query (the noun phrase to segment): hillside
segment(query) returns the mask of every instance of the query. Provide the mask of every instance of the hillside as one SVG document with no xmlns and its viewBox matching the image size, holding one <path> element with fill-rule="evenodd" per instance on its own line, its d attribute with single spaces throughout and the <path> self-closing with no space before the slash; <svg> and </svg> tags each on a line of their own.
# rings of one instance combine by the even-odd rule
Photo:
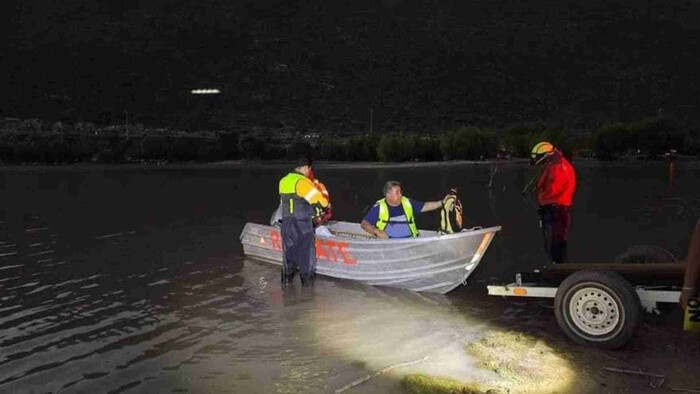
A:
<svg viewBox="0 0 700 394">
<path fill-rule="evenodd" d="M 84 0 L 12 0 L 1 56 L 5 76 L 0 116 L 108 124 L 125 122 L 191 128 L 305 130 L 358 132 L 369 129 L 371 111 L 374 131 L 437 131 L 460 125 L 499 127 L 525 122 L 543 122 L 573 129 L 587 129 L 608 121 L 632 120 L 662 112 L 692 124 L 698 120 L 698 93 L 700 85 L 700 3 L 690 0 L 669 3 L 661 0 L 517 1 L 448 1 L 426 0 L 382 1 L 244 1 L 124 0 L 115 6 Z M 223 93 L 213 98 L 189 95 L 190 88 L 218 87 Z"/>
</svg>

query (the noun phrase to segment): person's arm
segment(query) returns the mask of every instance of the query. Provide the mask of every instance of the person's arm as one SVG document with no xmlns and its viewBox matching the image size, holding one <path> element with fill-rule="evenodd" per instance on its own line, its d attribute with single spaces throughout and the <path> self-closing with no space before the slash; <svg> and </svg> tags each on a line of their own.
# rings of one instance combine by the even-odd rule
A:
<svg viewBox="0 0 700 394">
<path fill-rule="evenodd" d="M 539 193 L 547 187 L 549 179 L 549 171 L 550 171 L 549 167 L 546 163 L 541 165 L 543 165 L 543 166 L 535 183 L 535 191 Z"/>
<path fill-rule="evenodd" d="M 379 206 L 375 203 L 368 211 L 364 217 L 361 222 L 361 228 L 368 233 L 377 238 L 382 239 L 387 239 L 389 238 L 385 231 L 380 230 L 372 223 L 377 223 L 378 218 L 379 214 Z"/>
<path fill-rule="evenodd" d="M 552 193 L 553 173 L 553 165 L 549 163 L 545 163 L 543 168 L 536 182 L 536 187 L 535 187 L 538 203 L 541 204 L 551 198 Z"/>
<path fill-rule="evenodd" d="M 696 295 L 699 290 L 700 282 L 700 220 L 698 220 L 690 240 L 687 257 L 686 256 L 684 281 L 681 293 L 680 304 L 683 309 L 686 309 L 690 297 Z"/>
<path fill-rule="evenodd" d="M 373 236 L 380 239 L 387 239 L 389 238 L 387 234 L 370 223 L 367 220 L 363 219 L 361 223 L 361 228 L 368 233 Z"/>
<path fill-rule="evenodd" d="M 420 212 L 426 212 L 441 209 L 450 196 L 448 193 L 442 200 L 425 202 Z"/>
<path fill-rule="evenodd" d="M 324 184 L 316 179 L 313 181 L 315 186 L 323 195 L 327 200 L 328 198 L 329 206 L 331 205 L 330 200 L 330 198 L 328 190 Z"/>
<path fill-rule="evenodd" d="M 309 204 L 314 205 L 316 204 L 321 206 L 322 208 L 326 208 L 329 204 L 328 199 L 317 189 L 312 181 L 307 178 L 303 178 L 297 182 L 295 188 L 296 194 L 300 197 L 305 199 Z"/>
</svg>

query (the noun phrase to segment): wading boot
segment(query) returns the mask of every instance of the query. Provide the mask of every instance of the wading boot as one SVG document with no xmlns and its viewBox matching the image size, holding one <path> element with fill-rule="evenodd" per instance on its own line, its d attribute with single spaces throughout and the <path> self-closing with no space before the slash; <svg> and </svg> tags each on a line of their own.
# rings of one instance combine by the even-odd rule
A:
<svg viewBox="0 0 700 394">
<path fill-rule="evenodd" d="M 309 287 L 313 286 L 314 280 L 313 281 L 313 276 L 311 275 L 306 276 L 300 275 L 301 283 L 302 283 L 302 287 Z"/>
<path fill-rule="evenodd" d="M 286 274 L 284 270 L 282 270 L 281 275 L 281 283 L 284 285 L 291 285 L 293 282 L 294 274 Z"/>
</svg>

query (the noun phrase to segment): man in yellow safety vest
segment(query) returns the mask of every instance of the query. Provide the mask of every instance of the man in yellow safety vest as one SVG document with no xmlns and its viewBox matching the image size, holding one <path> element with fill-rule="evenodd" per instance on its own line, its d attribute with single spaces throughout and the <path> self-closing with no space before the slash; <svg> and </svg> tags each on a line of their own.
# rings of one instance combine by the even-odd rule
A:
<svg viewBox="0 0 700 394">
<path fill-rule="evenodd" d="M 312 160 L 307 157 L 301 157 L 295 169 L 280 180 L 279 187 L 281 210 L 281 235 L 283 247 L 283 257 L 282 282 L 286 284 L 292 283 L 296 270 L 299 270 L 302 286 L 308 286 L 312 284 L 314 273 L 313 255 L 315 238 L 312 218 L 317 215 L 319 210 L 327 208 L 329 203 L 327 198 L 316 188 L 309 176 L 312 170 Z"/>
<path fill-rule="evenodd" d="M 361 223 L 361 228 L 376 238 L 382 239 L 414 237 L 418 236 L 418 231 L 414 217 L 414 212 L 426 212 L 440 209 L 446 201 L 451 197 L 448 193 L 442 200 L 436 201 L 423 202 L 411 199 L 403 196 L 401 185 L 398 181 L 388 181 L 384 186 L 383 190 L 385 198 L 379 200 L 372 206 L 363 219 Z"/>
</svg>

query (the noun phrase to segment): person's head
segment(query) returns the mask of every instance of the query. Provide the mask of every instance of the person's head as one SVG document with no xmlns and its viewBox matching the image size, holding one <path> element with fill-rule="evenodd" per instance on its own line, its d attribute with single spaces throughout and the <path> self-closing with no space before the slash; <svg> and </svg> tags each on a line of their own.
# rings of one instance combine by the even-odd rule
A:
<svg viewBox="0 0 700 394">
<path fill-rule="evenodd" d="M 400 203 L 402 195 L 402 188 L 400 182 L 396 181 L 389 181 L 384 184 L 383 191 L 386 200 L 389 205 L 394 206 L 398 206 Z"/>
<path fill-rule="evenodd" d="M 297 166 L 294 170 L 302 174 L 307 177 L 311 177 L 313 173 L 312 166 L 312 159 L 308 156 L 300 156 L 297 161 Z"/>
<path fill-rule="evenodd" d="M 532 149 L 530 157 L 530 165 L 536 165 L 544 162 L 546 158 L 552 155 L 556 151 L 555 146 L 548 142 L 538 142 Z"/>
</svg>

